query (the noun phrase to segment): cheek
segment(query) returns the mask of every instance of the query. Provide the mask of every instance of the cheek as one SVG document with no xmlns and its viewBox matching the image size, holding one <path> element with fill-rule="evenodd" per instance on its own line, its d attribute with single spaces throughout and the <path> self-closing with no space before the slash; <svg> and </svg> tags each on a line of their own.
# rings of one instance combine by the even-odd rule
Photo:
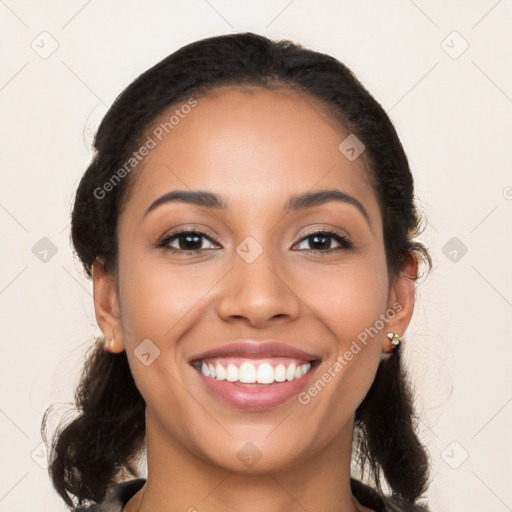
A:
<svg viewBox="0 0 512 512">
<path fill-rule="evenodd" d="M 184 372 L 188 370 L 183 364 L 179 341 L 183 335 L 195 325 L 199 319 L 205 315 L 208 302 L 204 295 L 218 282 L 218 276 L 195 268 L 172 268 L 164 263 L 152 261 L 139 255 L 120 267 L 120 294 L 122 298 L 122 320 L 124 341 L 131 370 L 138 388 L 147 403 L 157 407 L 162 406 L 164 410 L 170 406 L 180 406 L 178 402 L 183 393 L 176 393 L 176 389 L 180 389 L 183 384 Z"/>
<path fill-rule="evenodd" d="M 309 408 L 312 417 L 320 418 L 323 426 L 321 435 L 327 440 L 339 430 L 339 426 L 346 423 L 364 398 L 372 384 L 378 365 L 381 348 L 383 327 L 381 317 L 386 308 L 387 282 L 380 277 L 376 278 L 375 267 L 358 268 L 346 268 L 328 276 L 323 276 L 315 281 L 314 292 L 310 292 L 308 306 L 323 325 L 324 337 L 331 341 L 324 346 L 329 347 L 329 352 L 316 379 L 300 398 Z"/>
<path fill-rule="evenodd" d="M 197 313 L 203 306 L 201 299 L 208 289 L 212 287 L 215 282 L 214 276 L 207 275 L 203 272 L 176 267 L 173 271 L 163 263 L 148 260 L 146 265 L 143 258 L 139 258 L 137 265 L 125 265 L 123 273 L 120 277 L 121 286 L 120 293 L 123 299 L 122 310 L 122 320 L 127 332 L 128 344 L 136 343 L 146 338 L 152 339 L 156 342 L 178 337 L 181 325 L 187 323 L 188 315 Z"/>
<path fill-rule="evenodd" d="M 319 274 L 315 279 L 315 286 L 308 288 L 308 306 L 315 316 L 320 319 L 327 331 L 327 337 L 336 342 L 329 345 L 330 349 L 324 368 L 319 377 L 325 381 L 334 382 L 334 386 L 329 385 L 331 398 L 335 404 L 343 404 L 348 410 L 352 409 L 363 399 L 373 380 L 377 369 L 385 327 L 383 320 L 387 306 L 387 274 L 385 262 L 377 257 L 373 257 L 352 266 L 346 265 L 328 274 Z"/>
<path fill-rule="evenodd" d="M 382 322 L 378 321 L 381 314 L 385 312 L 387 304 L 387 277 L 385 265 L 378 260 L 371 260 L 356 265 L 340 267 L 335 271 L 328 273 L 319 273 L 315 278 L 315 286 L 308 286 L 308 294 L 309 306 L 335 336 L 338 342 L 338 352 L 344 352 L 351 344 L 353 340 L 364 339 L 364 334 L 370 332 L 376 337 L 373 327 L 382 329 Z"/>
</svg>

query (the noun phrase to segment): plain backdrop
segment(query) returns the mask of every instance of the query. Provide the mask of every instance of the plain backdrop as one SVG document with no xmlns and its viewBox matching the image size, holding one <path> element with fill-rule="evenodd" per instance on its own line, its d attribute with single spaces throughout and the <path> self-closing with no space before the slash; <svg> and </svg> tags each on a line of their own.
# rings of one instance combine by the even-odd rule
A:
<svg viewBox="0 0 512 512">
<path fill-rule="evenodd" d="M 90 159 L 92 138 L 101 118 L 120 91 L 147 68 L 185 44 L 207 36 L 248 30 L 276 38 L 288 38 L 336 57 L 350 67 L 390 115 L 405 148 L 414 176 L 418 204 L 429 223 L 420 239 L 429 247 L 434 261 L 434 272 L 418 286 L 417 307 L 403 347 L 416 394 L 421 439 L 427 444 L 432 464 L 432 480 L 427 500 L 433 512 L 512 511 L 512 381 L 511 377 L 512 261 L 511 225 L 512 211 L 512 4 L 511 0 L 451 1 L 442 0 L 350 1 L 305 0 L 247 1 L 209 0 L 174 1 L 0 1 L 1 184 L 0 189 L 1 268 L 0 273 L 1 356 L 0 361 L 0 511 L 57 512 L 67 510 L 49 484 L 40 430 L 43 411 L 52 403 L 66 412 L 81 368 L 83 354 L 98 331 L 93 311 L 92 285 L 73 256 L 68 237 L 73 194 Z"/>
</svg>

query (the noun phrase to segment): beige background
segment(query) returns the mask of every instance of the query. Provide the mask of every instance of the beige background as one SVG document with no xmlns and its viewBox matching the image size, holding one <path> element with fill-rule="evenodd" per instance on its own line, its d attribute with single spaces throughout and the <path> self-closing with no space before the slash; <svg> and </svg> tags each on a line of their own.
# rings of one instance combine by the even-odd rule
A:
<svg viewBox="0 0 512 512">
<path fill-rule="evenodd" d="M 49 484 L 40 434 L 41 413 L 54 401 L 63 412 L 72 397 L 84 350 L 97 331 L 92 305 L 92 284 L 83 277 L 79 263 L 73 260 L 69 239 L 69 220 L 74 190 L 91 157 L 91 139 L 102 115 L 123 87 L 143 71 L 185 43 L 211 35 L 249 30 L 277 38 L 289 38 L 335 56 L 351 68 L 388 112 L 396 126 L 412 166 L 420 205 L 429 220 L 422 240 L 431 248 L 435 270 L 418 289 L 418 306 L 403 347 L 413 375 L 421 421 L 421 435 L 431 454 L 433 479 L 427 499 L 433 511 L 512 511 L 512 442 L 512 381 L 511 377 L 512 259 L 511 228 L 512 206 L 512 0 L 451 1 L 314 1 L 288 0 L 255 2 L 218 0 L 119 2 L 108 0 L 44 2 L 0 0 L 0 62 L 1 149 L 0 226 L 2 242 L 0 296 L 2 355 L 0 362 L 0 511 L 66 511 Z M 44 236 L 56 247 L 42 262 L 38 249 Z"/>
</svg>

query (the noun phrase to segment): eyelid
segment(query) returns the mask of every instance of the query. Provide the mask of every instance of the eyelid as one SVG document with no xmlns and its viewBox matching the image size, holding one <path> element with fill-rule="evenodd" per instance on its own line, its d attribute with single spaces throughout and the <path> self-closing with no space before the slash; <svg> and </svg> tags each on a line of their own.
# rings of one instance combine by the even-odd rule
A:
<svg viewBox="0 0 512 512">
<path fill-rule="evenodd" d="M 198 227 L 198 225 L 192 225 L 188 225 L 167 231 L 160 238 L 156 244 L 157 246 L 169 238 L 179 235 L 181 233 L 195 232 L 205 237 L 210 239 L 215 244 L 220 245 L 215 240 L 219 237 L 214 232 L 204 227 Z"/>
<path fill-rule="evenodd" d="M 311 234 L 319 233 L 320 232 L 324 232 L 337 234 L 348 239 L 350 239 L 349 235 L 344 232 L 342 232 L 342 230 L 332 227 L 320 227 L 316 227 L 311 229 L 302 234 L 300 238 L 299 237 L 299 241 Z"/>
<path fill-rule="evenodd" d="M 320 227 L 311 228 L 311 229 L 300 235 L 300 236 L 294 244 L 295 246 L 299 242 L 311 235 L 318 233 L 325 233 L 340 237 L 341 238 L 346 241 L 346 243 L 352 246 L 355 245 L 351 237 L 345 231 L 338 228 L 332 227 Z"/>
</svg>

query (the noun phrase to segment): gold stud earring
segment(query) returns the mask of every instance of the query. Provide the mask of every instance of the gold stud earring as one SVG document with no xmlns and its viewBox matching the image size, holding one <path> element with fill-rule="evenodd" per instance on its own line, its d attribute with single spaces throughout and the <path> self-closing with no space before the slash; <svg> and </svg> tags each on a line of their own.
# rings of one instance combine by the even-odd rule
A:
<svg viewBox="0 0 512 512">
<path fill-rule="evenodd" d="M 97 339 L 98 342 L 102 342 L 104 346 L 104 349 L 107 350 L 112 347 L 115 340 L 113 337 L 109 339 L 108 339 L 103 335 Z"/>
<path fill-rule="evenodd" d="M 103 333 L 100 334 L 100 335 L 95 338 L 95 343 L 100 344 L 105 344 L 105 337 Z"/>
<path fill-rule="evenodd" d="M 398 334 L 391 332 L 386 334 L 389 340 L 390 338 L 391 343 L 396 347 L 401 343 L 402 339 Z"/>
<path fill-rule="evenodd" d="M 105 350 L 109 352 L 111 352 L 117 354 L 123 351 L 124 350 L 122 341 L 113 337 L 112 337 L 107 341 L 105 343 Z"/>
</svg>

